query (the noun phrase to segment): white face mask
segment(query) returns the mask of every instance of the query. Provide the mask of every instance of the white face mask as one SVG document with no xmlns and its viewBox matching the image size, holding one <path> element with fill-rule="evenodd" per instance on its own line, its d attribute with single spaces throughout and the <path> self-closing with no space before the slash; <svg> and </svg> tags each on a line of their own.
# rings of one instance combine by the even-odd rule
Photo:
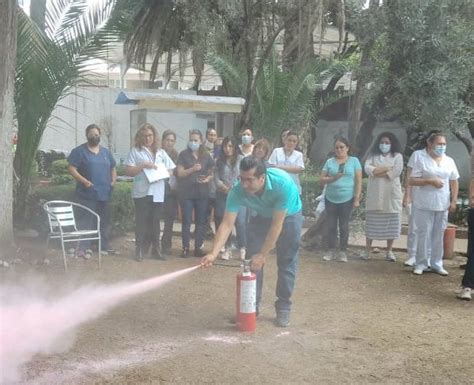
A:
<svg viewBox="0 0 474 385">
<path fill-rule="evenodd" d="M 188 148 L 192 151 L 197 151 L 199 149 L 200 145 L 201 144 L 197 141 L 189 141 L 188 144 Z"/>
<path fill-rule="evenodd" d="M 241 136 L 242 144 L 246 145 L 251 143 L 253 139 L 251 135 L 244 135 L 242 137 Z"/>
<path fill-rule="evenodd" d="M 384 143 L 380 143 L 379 146 L 379 148 L 383 155 L 384 154 L 388 154 L 386 153 L 390 152 L 391 148 L 391 144 Z"/>
<path fill-rule="evenodd" d="M 434 152 L 437 156 L 441 156 L 445 154 L 446 150 L 446 145 L 436 145 L 433 150 Z"/>
</svg>

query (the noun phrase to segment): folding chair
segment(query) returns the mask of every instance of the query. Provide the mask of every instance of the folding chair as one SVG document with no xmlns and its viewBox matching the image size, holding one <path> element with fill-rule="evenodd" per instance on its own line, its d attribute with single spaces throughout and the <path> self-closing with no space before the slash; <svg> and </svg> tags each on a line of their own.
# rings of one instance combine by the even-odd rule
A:
<svg viewBox="0 0 474 385">
<path fill-rule="evenodd" d="M 101 247 L 100 224 L 100 219 L 99 215 L 89 208 L 83 205 L 73 202 L 56 200 L 46 202 L 43 207 L 48 216 L 50 231 L 47 237 L 46 249 L 48 249 L 50 239 L 60 239 L 61 243 L 65 271 L 67 272 L 67 264 L 65 243 L 70 242 L 77 242 L 76 249 L 76 253 L 80 241 L 85 240 L 98 240 L 98 259 L 99 269 L 101 266 Z M 87 212 L 96 218 L 97 227 L 93 229 L 79 230 L 77 229 L 74 211 L 76 207 Z"/>
</svg>

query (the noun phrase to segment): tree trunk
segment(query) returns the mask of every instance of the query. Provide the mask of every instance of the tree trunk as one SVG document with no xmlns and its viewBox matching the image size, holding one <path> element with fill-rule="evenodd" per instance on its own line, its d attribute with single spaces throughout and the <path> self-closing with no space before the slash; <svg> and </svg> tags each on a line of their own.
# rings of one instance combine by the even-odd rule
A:
<svg viewBox="0 0 474 385">
<path fill-rule="evenodd" d="M 14 76 L 16 53 L 16 0 L 0 0 L 0 36 L 3 36 L 0 40 L 0 153 L 0 161 L 1 165 L 0 172 L 0 211 L 0 249 L 5 251 L 5 246 L 10 246 L 13 242 L 12 210 L 13 190 L 13 168 L 12 164 L 13 158 L 13 152 L 12 148 L 14 105 L 13 101 L 14 89 Z"/>
<path fill-rule="evenodd" d="M 46 1 L 48 0 L 35 0 L 30 2 L 30 17 L 43 32 L 45 31 L 45 27 L 46 7 Z"/>
<path fill-rule="evenodd" d="M 192 48 L 192 61 L 193 69 L 195 74 L 195 78 L 193 84 L 192 89 L 198 91 L 204 70 L 205 58 L 205 53 L 202 47 Z"/>
<path fill-rule="evenodd" d="M 369 75 L 371 66 L 370 59 L 372 49 L 375 43 L 376 36 L 374 35 L 361 47 L 362 55 L 361 53 L 360 69 L 357 78 L 357 82 L 356 91 L 350 106 L 349 123 L 348 138 L 350 143 L 354 143 L 359 132 L 361 114 L 365 98 L 365 94 L 366 80 Z M 379 5 L 379 0 L 371 0 L 369 6 L 368 12 L 369 18 L 375 18 Z"/>
</svg>

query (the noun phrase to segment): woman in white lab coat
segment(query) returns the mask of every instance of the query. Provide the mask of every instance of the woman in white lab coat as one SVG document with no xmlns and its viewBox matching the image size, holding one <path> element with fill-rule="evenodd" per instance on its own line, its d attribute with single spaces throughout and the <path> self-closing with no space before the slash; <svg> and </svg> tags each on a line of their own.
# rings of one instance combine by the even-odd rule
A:
<svg viewBox="0 0 474 385">
<path fill-rule="evenodd" d="M 428 139 L 427 156 L 417 158 L 414 164 L 409 181 L 410 185 L 419 187 L 418 193 L 413 198 L 413 224 L 417 239 L 416 261 L 413 273 L 420 276 L 429 267 L 428 260 L 428 241 L 431 240 L 431 270 L 436 273 L 445 276 L 449 273 L 443 268 L 443 239 L 444 231 L 447 225 L 448 211 L 455 211 L 459 187 L 458 184 L 459 174 L 454 160 L 445 154 L 446 150 L 446 136 L 442 133 L 434 133 Z"/>
</svg>

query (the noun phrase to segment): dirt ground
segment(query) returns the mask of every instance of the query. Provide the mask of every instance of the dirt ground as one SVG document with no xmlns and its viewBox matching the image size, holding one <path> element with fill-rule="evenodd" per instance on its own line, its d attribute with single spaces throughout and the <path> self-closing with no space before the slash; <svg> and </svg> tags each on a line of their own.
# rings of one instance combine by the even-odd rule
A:
<svg viewBox="0 0 474 385">
<path fill-rule="evenodd" d="M 255 334 L 238 333 L 230 320 L 234 314 L 235 294 L 235 278 L 239 264 L 235 259 L 207 270 L 199 270 L 155 290 L 129 300 L 98 319 L 83 325 L 77 332 L 75 343 L 67 353 L 37 356 L 23 370 L 25 384 L 306 384 L 377 383 L 454 384 L 474 384 L 474 304 L 457 300 L 454 293 L 459 284 L 462 271 L 457 268 L 462 259 L 446 262 L 450 277 L 427 274 L 415 276 L 401 263 L 407 257 L 399 252 L 399 262 L 391 263 L 383 260 L 382 255 L 370 261 L 351 259 L 347 264 L 322 261 L 318 253 L 302 251 L 290 327 L 281 329 L 273 325 L 274 311 L 273 307 L 276 272 L 274 257 L 266 264 L 263 305 Z M 34 261 L 44 259 L 43 253 L 33 246 L 22 248 L 23 262 L 0 270 L 0 283 L 13 282 L 28 274 L 38 275 L 55 287 L 70 286 L 78 287 L 90 282 L 109 283 L 143 279 L 181 269 L 197 263 L 195 258 L 182 259 L 175 256 L 166 261 L 144 260 L 141 264 L 130 259 L 133 244 L 125 237 L 114 242 L 121 255 L 104 257 L 102 269 L 97 269 L 96 260 L 71 260 L 69 275 L 63 273 L 58 251 L 49 250 L 50 265 L 33 265 Z M 175 255 L 179 253 L 176 242 Z"/>
</svg>

